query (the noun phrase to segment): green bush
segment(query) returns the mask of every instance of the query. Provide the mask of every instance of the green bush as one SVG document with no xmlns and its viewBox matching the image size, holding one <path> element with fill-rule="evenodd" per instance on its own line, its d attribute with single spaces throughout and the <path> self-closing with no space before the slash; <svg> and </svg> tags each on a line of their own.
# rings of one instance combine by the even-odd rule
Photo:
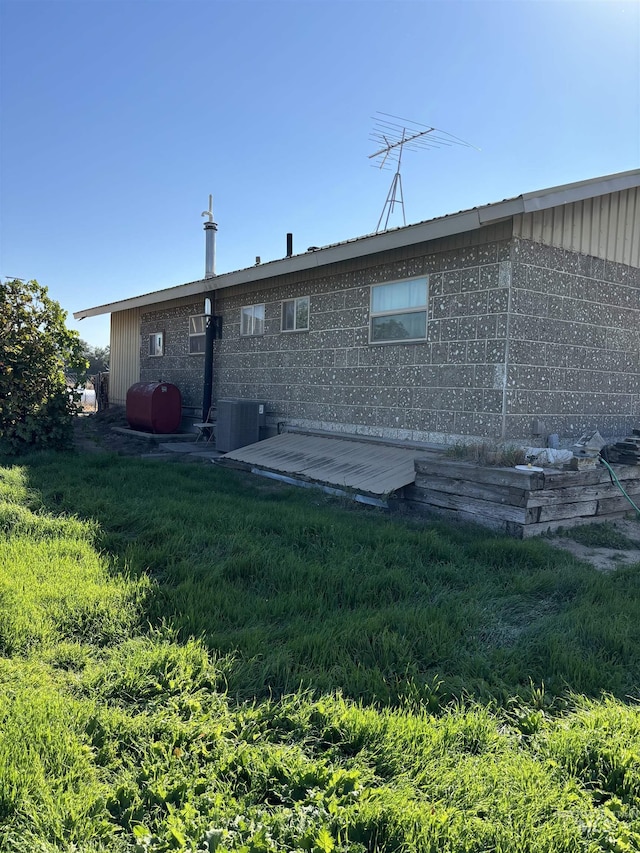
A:
<svg viewBox="0 0 640 853">
<path fill-rule="evenodd" d="M 66 371 L 81 375 L 87 368 L 78 334 L 65 326 L 66 314 L 57 302 L 51 299 L 46 288 L 33 281 L 12 280 L 0 283 L 0 448 L 15 453 L 31 448 L 64 448 L 70 445 L 72 437 L 72 416 L 77 407 L 74 395 L 67 386 Z"/>
</svg>

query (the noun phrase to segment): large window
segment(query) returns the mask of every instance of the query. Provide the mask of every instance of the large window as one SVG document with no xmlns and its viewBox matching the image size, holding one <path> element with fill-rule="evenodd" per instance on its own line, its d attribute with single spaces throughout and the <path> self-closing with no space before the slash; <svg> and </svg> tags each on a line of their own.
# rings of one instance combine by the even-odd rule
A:
<svg viewBox="0 0 640 853">
<path fill-rule="evenodd" d="M 264 334 L 265 304 L 258 304 L 256 305 L 246 306 L 241 309 L 241 327 L 240 331 L 242 336 L 259 335 Z"/>
<path fill-rule="evenodd" d="M 206 315 L 195 315 L 189 317 L 189 354 L 202 354 L 205 352 L 206 332 Z"/>
<path fill-rule="evenodd" d="M 370 342 L 407 341 L 422 340 L 426 339 L 427 315 L 427 286 L 428 282 L 427 277 L 378 285 L 371 287 Z"/>
<path fill-rule="evenodd" d="M 300 331 L 309 329 L 309 296 L 304 296 L 282 302 L 282 331 Z"/>
<path fill-rule="evenodd" d="M 149 356 L 152 357 L 164 356 L 164 332 L 156 332 L 149 335 Z"/>
</svg>

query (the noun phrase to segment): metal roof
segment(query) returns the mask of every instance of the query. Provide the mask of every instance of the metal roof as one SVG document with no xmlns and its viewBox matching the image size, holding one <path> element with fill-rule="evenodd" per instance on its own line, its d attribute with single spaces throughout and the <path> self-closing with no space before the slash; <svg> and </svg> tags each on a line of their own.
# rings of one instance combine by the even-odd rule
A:
<svg viewBox="0 0 640 853">
<path fill-rule="evenodd" d="M 217 461 L 223 462 L 233 462 L 264 471 L 270 471 L 345 490 L 379 496 L 387 495 L 415 481 L 414 459 L 418 454 L 417 449 L 361 442 L 346 438 L 337 438 L 295 433 L 285 433 L 227 453 Z"/>
<path fill-rule="evenodd" d="M 542 210 L 640 186 L 640 168 L 629 171 L 545 189 L 406 226 L 355 238 L 289 257 L 272 261 L 235 271 L 195 281 L 75 312 L 73 316 L 77 319 L 141 307 L 180 298 L 199 295 L 241 284 L 251 283 L 286 274 L 322 267 L 327 265 L 478 229 L 489 224 L 520 214 Z"/>
</svg>

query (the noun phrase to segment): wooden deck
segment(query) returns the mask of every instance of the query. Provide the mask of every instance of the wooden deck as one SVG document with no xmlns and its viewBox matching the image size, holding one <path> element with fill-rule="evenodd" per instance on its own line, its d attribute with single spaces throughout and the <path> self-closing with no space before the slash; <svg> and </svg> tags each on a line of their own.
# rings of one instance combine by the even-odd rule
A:
<svg viewBox="0 0 640 853">
<path fill-rule="evenodd" d="M 355 440 L 294 433 L 285 433 L 227 453 L 219 461 L 223 464 L 233 463 L 242 467 L 256 468 L 337 488 L 375 496 L 388 495 L 413 482 L 415 478 L 414 462 L 417 452 L 415 448 L 405 448 Z"/>
</svg>

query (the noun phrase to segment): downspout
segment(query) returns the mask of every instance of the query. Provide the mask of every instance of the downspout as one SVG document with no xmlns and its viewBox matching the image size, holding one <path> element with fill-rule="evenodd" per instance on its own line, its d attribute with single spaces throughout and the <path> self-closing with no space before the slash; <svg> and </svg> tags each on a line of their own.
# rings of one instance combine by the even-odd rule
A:
<svg viewBox="0 0 640 853">
<path fill-rule="evenodd" d="M 502 366 L 502 376 L 500 377 L 502 394 L 501 429 L 500 438 L 502 442 L 506 439 L 507 423 L 507 401 L 508 379 L 509 355 L 511 332 L 512 298 L 512 274 L 513 240 L 510 246 L 510 260 L 499 262 L 499 287 L 507 287 L 508 293 L 507 311 L 505 337 L 505 350 L 504 363 Z"/>
</svg>

